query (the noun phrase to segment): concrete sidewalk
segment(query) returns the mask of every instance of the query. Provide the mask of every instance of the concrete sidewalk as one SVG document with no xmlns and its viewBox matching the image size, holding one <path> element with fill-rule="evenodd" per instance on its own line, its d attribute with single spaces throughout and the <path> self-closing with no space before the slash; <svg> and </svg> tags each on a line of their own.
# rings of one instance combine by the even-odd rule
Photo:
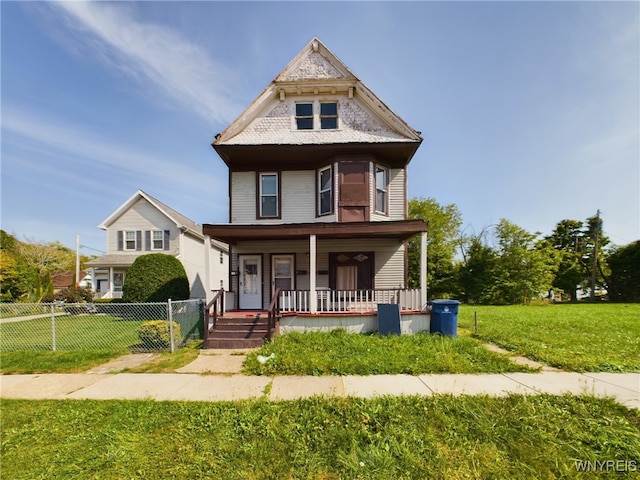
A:
<svg viewBox="0 0 640 480">
<path fill-rule="evenodd" d="M 640 409 L 640 374 L 543 372 L 537 373 L 418 375 L 332 376 L 279 376 L 271 377 L 224 374 L 174 373 L 168 374 L 120 373 L 115 374 L 101 373 L 6 375 L 0 376 L 0 397 L 19 399 L 137 399 L 195 401 L 243 400 L 263 397 L 273 401 L 303 398 L 314 395 L 372 397 L 386 395 L 483 394 L 502 396 L 512 393 L 526 395 L 541 393 L 558 394 L 588 394 L 600 397 L 611 397 L 627 407 Z"/>
</svg>

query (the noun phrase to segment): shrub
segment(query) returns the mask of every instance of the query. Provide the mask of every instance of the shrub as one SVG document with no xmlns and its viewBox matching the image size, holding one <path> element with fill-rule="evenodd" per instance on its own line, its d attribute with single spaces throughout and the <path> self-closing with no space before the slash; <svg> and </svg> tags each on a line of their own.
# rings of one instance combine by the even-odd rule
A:
<svg viewBox="0 0 640 480">
<path fill-rule="evenodd" d="M 81 287 L 71 286 L 63 289 L 59 292 L 53 295 L 54 301 L 64 301 L 68 303 L 74 303 L 89 302 L 93 301 L 93 293 L 90 287 Z"/>
<path fill-rule="evenodd" d="M 187 300 L 190 294 L 188 279 L 184 268 L 178 259 L 172 256 L 160 253 L 141 255 L 134 262 L 127 272 L 123 287 L 123 300 L 127 302 L 165 302 L 169 299 L 176 300 Z"/>
<path fill-rule="evenodd" d="M 139 328 L 137 332 L 142 344 L 146 347 L 155 348 L 168 348 L 171 343 L 170 331 L 168 321 L 160 320 L 144 322 Z M 173 321 L 173 334 L 174 342 L 178 342 L 180 338 L 180 325 Z"/>
</svg>

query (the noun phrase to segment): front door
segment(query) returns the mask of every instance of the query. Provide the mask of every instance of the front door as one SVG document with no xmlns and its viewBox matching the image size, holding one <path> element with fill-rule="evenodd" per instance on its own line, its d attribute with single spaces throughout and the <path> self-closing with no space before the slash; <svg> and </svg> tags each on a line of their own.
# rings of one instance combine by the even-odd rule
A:
<svg viewBox="0 0 640 480">
<path fill-rule="evenodd" d="M 294 278 L 294 255 L 272 255 L 272 293 L 277 288 L 284 290 L 295 290 Z"/>
<path fill-rule="evenodd" d="M 262 257 L 259 255 L 239 255 L 239 309 L 262 309 Z"/>
</svg>

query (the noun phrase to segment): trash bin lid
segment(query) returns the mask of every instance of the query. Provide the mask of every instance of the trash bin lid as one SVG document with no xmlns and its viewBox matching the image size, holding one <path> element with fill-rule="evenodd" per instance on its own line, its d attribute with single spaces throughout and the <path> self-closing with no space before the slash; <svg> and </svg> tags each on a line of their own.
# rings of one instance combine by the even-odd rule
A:
<svg viewBox="0 0 640 480">
<path fill-rule="evenodd" d="M 438 305 L 458 305 L 462 302 L 456 301 L 458 300 L 444 299 L 438 299 L 434 300 L 428 301 L 428 305 L 433 305 L 431 304 Z"/>
</svg>

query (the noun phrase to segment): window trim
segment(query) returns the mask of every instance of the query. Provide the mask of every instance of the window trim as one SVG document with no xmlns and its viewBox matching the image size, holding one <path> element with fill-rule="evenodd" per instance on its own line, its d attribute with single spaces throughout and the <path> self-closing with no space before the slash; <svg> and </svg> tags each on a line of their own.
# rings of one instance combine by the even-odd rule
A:
<svg viewBox="0 0 640 480">
<path fill-rule="evenodd" d="M 256 219 L 281 219 L 281 172 L 275 171 L 268 171 L 266 172 L 256 172 Z M 275 176 L 276 180 L 276 195 L 270 194 L 267 196 L 275 196 L 276 202 L 276 215 L 263 215 L 262 208 L 262 200 L 263 196 L 262 191 L 262 179 L 266 176 Z"/>
<path fill-rule="evenodd" d="M 152 230 L 151 233 L 151 244 L 150 246 L 152 251 L 156 251 L 165 250 L 165 231 L 163 230 Z M 155 242 L 160 241 L 160 247 L 156 247 Z M 155 238 L 157 233 L 161 236 L 159 240 Z"/>
<path fill-rule="evenodd" d="M 295 103 L 295 124 L 296 130 L 301 131 L 311 130 L 311 131 L 315 130 L 316 125 L 314 112 L 315 108 L 315 103 L 312 99 L 311 101 L 300 101 Z M 298 105 L 311 105 L 311 115 L 298 115 Z M 311 128 L 300 128 L 299 123 L 297 123 L 302 120 L 311 120 Z"/>
<path fill-rule="evenodd" d="M 375 212 L 380 213 L 385 215 L 389 215 L 389 169 L 381 165 L 376 164 L 375 167 L 374 182 L 375 180 L 375 195 L 374 202 Z M 378 175 L 379 171 L 384 172 L 384 188 L 379 188 L 378 181 Z M 378 198 L 378 193 L 383 191 L 384 197 L 384 202 L 383 209 L 379 209 Z"/>
<path fill-rule="evenodd" d="M 337 130 L 339 126 L 338 103 L 337 101 L 319 101 L 319 124 L 320 130 Z M 335 115 L 323 115 L 322 110 L 322 104 L 331 104 L 335 105 L 335 109 L 336 111 Z M 327 128 L 323 127 L 322 122 L 323 124 L 323 119 L 335 119 L 335 127 Z"/>
<path fill-rule="evenodd" d="M 335 189 L 334 182 L 333 165 L 328 165 L 328 166 L 318 169 L 316 173 L 316 179 L 317 177 L 316 186 L 316 196 L 317 200 L 316 207 L 316 216 L 319 217 L 334 214 L 334 193 Z M 325 212 L 322 211 L 322 194 L 328 191 L 330 195 L 330 204 L 329 211 Z M 330 179 L 329 186 L 328 190 L 323 190 L 321 181 L 322 173 L 327 170 L 329 170 Z"/>
<path fill-rule="evenodd" d="M 137 231 L 133 230 L 126 230 L 124 231 L 123 232 L 123 250 L 126 251 L 137 251 L 138 249 L 138 238 Z M 133 242 L 133 248 L 129 248 L 128 244 L 129 242 Z M 128 238 L 129 234 L 131 234 L 133 238 L 132 240 Z"/>
</svg>

